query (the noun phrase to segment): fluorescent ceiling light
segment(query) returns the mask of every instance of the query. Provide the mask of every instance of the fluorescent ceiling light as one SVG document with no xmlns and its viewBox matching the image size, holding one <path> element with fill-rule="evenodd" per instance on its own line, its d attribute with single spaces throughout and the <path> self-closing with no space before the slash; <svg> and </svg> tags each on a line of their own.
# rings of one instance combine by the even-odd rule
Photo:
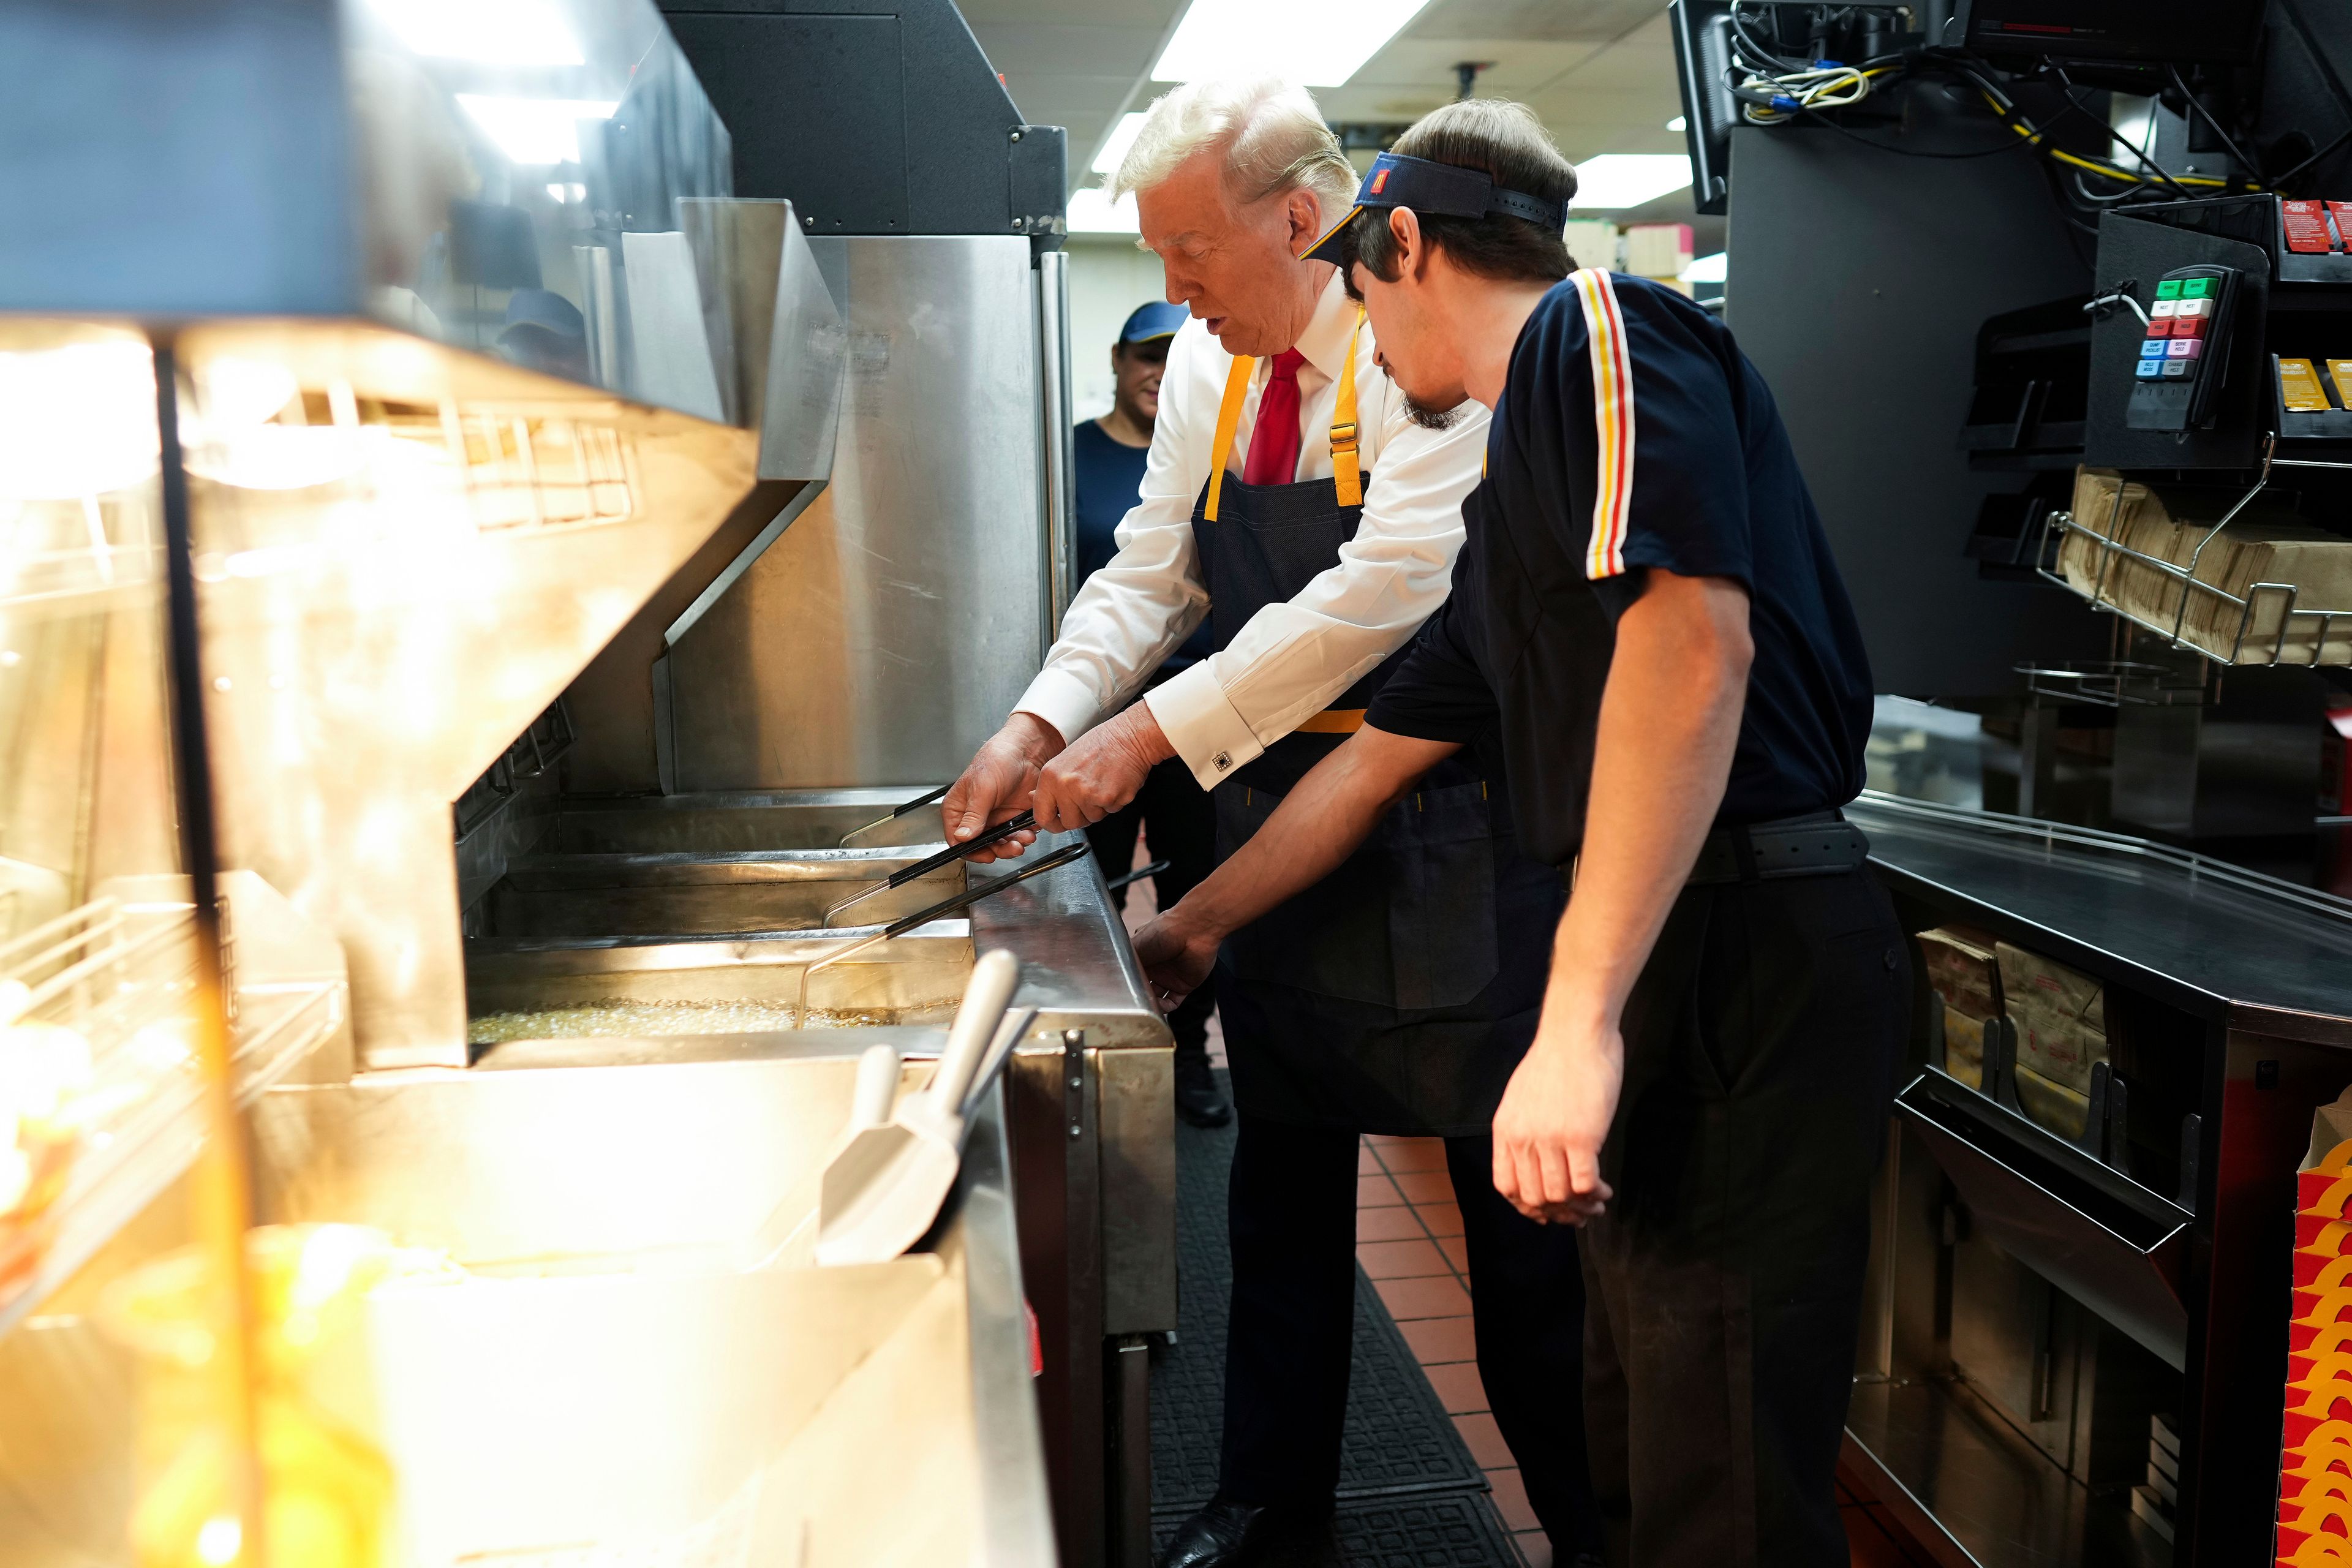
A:
<svg viewBox="0 0 2352 1568">
<path fill-rule="evenodd" d="M 1577 164 L 1578 189 L 1571 205 L 1576 209 L 1619 210 L 1637 207 L 1692 184 L 1689 159 L 1685 154 L 1617 154 L 1598 155 Z"/>
<path fill-rule="evenodd" d="M 577 66 L 585 62 L 581 47 L 555 0 L 373 0 L 372 9 L 412 52 L 425 57 L 522 66 Z"/>
<path fill-rule="evenodd" d="M 1073 233 L 1139 234 L 1135 198 L 1130 192 L 1113 204 L 1102 188 L 1090 186 L 1080 189 L 1070 196 L 1066 211 L 1068 230 Z"/>
<path fill-rule="evenodd" d="M 1686 117 L 1681 115 L 1677 115 L 1666 122 L 1664 129 L 1672 133 L 1684 133 L 1687 128 Z"/>
<path fill-rule="evenodd" d="M 1125 113 L 1110 131 L 1090 165 L 1092 172 L 1104 174 L 1114 174 L 1130 148 L 1148 116 L 1144 110 Z"/>
<path fill-rule="evenodd" d="M 1717 252 L 1694 259 L 1678 276 L 1679 280 L 1689 283 L 1724 283 L 1727 274 L 1727 252 Z"/>
<path fill-rule="evenodd" d="M 1265 71 L 1310 88 L 1341 86 L 1425 6 L 1429 0 L 1358 0 L 1345 7 L 1322 0 L 1192 0 L 1151 72 L 1155 80 L 1177 82 Z"/>
<path fill-rule="evenodd" d="M 580 162 L 577 129 L 578 121 L 608 119 L 617 110 L 617 101 L 520 98 L 458 93 L 456 100 L 509 159 L 517 164 L 538 165 Z"/>
</svg>

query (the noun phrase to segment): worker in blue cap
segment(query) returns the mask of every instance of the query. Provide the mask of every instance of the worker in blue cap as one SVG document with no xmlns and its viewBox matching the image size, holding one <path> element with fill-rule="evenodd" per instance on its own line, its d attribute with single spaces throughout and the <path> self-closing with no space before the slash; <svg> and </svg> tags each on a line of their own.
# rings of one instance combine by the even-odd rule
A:
<svg viewBox="0 0 2352 1568">
<path fill-rule="evenodd" d="M 1128 316 L 1110 352 L 1115 399 L 1108 414 L 1078 423 L 1074 438 L 1077 581 L 1081 583 L 1118 553 L 1117 526 L 1138 503 L 1158 413 L 1160 386 L 1171 339 L 1188 318 L 1182 306 L 1151 300 Z M 1140 834 L 1153 861 L 1168 862 L 1152 879 L 1158 909 L 1169 909 L 1208 875 L 1215 858 L 1214 806 L 1181 761 L 1170 760 L 1152 767 L 1131 802 L 1087 827 L 1088 837 L 1108 875 L 1116 877 L 1131 863 Z M 1190 995 L 1168 1018 L 1176 1041 L 1175 1088 L 1177 1111 L 1196 1127 L 1216 1127 L 1230 1121 L 1232 1111 L 1213 1074 L 1205 1044 L 1215 999 L 1213 981 Z M 1214 649 L 1205 620 L 1146 683 L 1147 691 L 1203 658 Z M 1113 894 L 1124 909 L 1125 889 Z"/>
</svg>

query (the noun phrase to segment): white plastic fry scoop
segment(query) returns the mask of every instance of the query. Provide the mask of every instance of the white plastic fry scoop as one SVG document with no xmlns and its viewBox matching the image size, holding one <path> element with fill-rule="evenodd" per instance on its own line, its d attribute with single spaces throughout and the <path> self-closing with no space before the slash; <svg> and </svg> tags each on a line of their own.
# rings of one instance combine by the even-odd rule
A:
<svg viewBox="0 0 2352 1568">
<path fill-rule="evenodd" d="M 908 1097 L 887 1124 L 861 1130 L 830 1163 L 822 1181 L 816 1260 L 825 1267 L 885 1261 L 901 1255 L 929 1230 L 953 1185 L 960 1164 L 964 1106 L 1020 978 L 1020 965 L 1011 953 L 999 950 L 982 955 L 975 965 L 933 1078 L 926 1089 Z"/>
</svg>

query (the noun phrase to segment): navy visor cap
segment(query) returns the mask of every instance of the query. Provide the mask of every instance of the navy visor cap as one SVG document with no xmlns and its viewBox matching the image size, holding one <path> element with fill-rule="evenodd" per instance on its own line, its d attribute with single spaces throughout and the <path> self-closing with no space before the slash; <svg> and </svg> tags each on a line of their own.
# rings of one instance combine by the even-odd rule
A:
<svg viewBox="0 0 2352 1568">
<path fill-rule="evenodd" d="M 1127 318 L 1121 329 L 1118 342 L 1129 343 L 1138 343 L 1170 338 L 1181 328 L 1188 318 L 1186 308 L 1158 300 L 1139 306 Z"/>
<path fill-rule="evenodd" d="M 1384 152 L 1377 157 L 1361 183 L 1354 206 L 1310 247 L 1300 258 L 1344 263 L 1343 237 L 1349 224 L 1367 209 L 1408 206 L 1423 215 L 1475 218 L 1496 214 L 1522 219 L 1558 234 L 1566 222 L 1566 206 L 1516 190 L 1500 187 L 1483 171 Z"/>
</svg>

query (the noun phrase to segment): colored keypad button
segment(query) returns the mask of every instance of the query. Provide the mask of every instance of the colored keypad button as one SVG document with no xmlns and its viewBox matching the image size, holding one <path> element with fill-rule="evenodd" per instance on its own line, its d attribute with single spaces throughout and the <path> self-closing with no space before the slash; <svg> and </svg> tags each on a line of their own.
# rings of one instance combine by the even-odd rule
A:
<svg viewBox="0 0 2352 1568">
<path fill-rule="evenodd" d="M 2175 338 L 2188 338 L 2201 337 L 2210 324 L 2208 319 L 2183 317 L 2175 319 L 2170 324 L 2171 330 L 2169 335 Z"/>
<path fill-rule="evenodd" d="M 2168 357 L 2176 359 L 2193 359 L 2201 353 L 2202 343 L 2199 340 L 2176 338 L 2166 345 Z"/>
<path fill-rule="evenodd" d="M 2159 359 L 2165 357 L 2168 345 L 2166 340 L 2155 338 L 2144 340 L 2141 350 L 2141 357 L 2147 359 Z"/>
<path fill-rule="evenodd" d="M 2158 300 L 2176 300 L 2180 297 L 2182 290 L 2182 279 L 2164 279 L 2158 282 L 2156 293 Z"/>
<path fill-rule="evenodd" d="M 2218 279 L 2209 277 L 2200 277 L 2182 280 L 2181 296 L 2184 300 L 2211 297 L 2218 292 Z"/>
<path fill-rule="evenodd" d="M 2175 316 L 2180 318 L 2205 318 L 2211 316 L 2215 300 L 2206 298 L 2180 300 Z"/>
<path fill-rule="evenodd" d="M 2168 379 L 2183 379 L 2190 375 L 2194 367 L 2190 361 L 2179 359 L 2168 359 L 2160 363 L 2162 377 Z"/>
<path fill-rule="evenodd" d="M 2153 306 L 2150 312 L 2152 320 L 2162 320 L 2175 317 L 2179 313 L 2180 301 L 2176 299 L 2159 299 Z"/>
<path fill-rule="evenodd" d="M 2161 377 L 2168 362 L 2152 359 L 2145 359 L 2137 362 L 2136 374 L 2139 379 L 2157 379 Z"/>
<path fill-rule="evenodd" d="M 2146 336 L 2149 339 L 2161 339 L 2170 337 L 2182 323 L 2176 319 L 2155 319 L 2148 324 Z"/>
</svg>

